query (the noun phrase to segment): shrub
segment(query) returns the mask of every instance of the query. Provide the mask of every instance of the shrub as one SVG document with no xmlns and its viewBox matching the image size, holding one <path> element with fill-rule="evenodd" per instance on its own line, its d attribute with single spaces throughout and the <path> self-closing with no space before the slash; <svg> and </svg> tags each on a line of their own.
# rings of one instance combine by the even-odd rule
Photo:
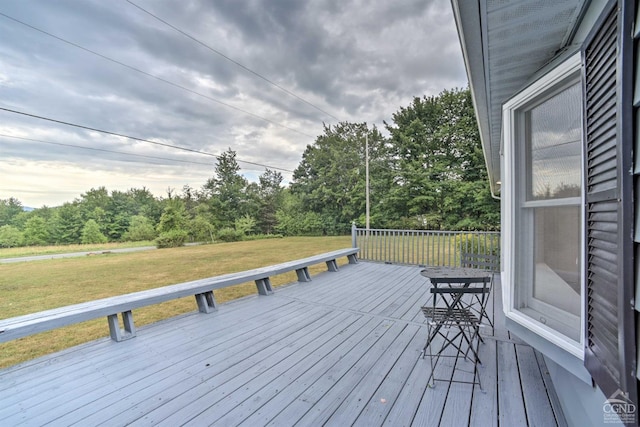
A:
<svg viewBox="0 0 640 427">
<path fill-rule="evenodd" d="M 460 254 L 464 252 L 477 254 L 500 255 L 500 241 L 499 234 L 478 234 L 468 233 L 456 236 L 455 241 L 455 246 L 458 250 Z"/>
<path fill-rule="evenodd" d="M 19 246 L 23 243 L 23 235 L 21 231 L 17 228 L 11 225 L 3 225 L 0 229 L 0 247 L 4 247 L 7 248 Z"/>
<path fill-rule="evenodd" d="M 219 230 L 217 234 L 217 239 L 224 242 L 232 242 L 239 241 L 243 240 L 244 235 L 243 233 L 232 228 L 227 227 Z"/>
<path fill-rule="evenodd" d="M 285 237 L 281 234 L 253 234 L 255 235 L 244 236 L 243 240 L 249 240 L 247 241 L 254 240 L 260 240 L 277 238 L 281 238 Z"/>
<path fill-rule="evenodd" d="M 123 239 L 127 241 L 140 241 L 153 240 L 157 235 L 156 231 L 152 222 L 149 218 L 141 215 L 136 215 L 131 218 L 128 230 L 123 234 Z"/>
<path fill-rule="evenodd" d="M 184 230 L 176 229 L 172 229 L 174 230 L 167 231 L 160 234 L 158 238 L 155 239 L 155 243 L 157 248 L 171 248 L 184 246 L 188 233 Z"/>
<path fill-rule="evenodd" d="M 202 215 L 197 215 L 195 218 L 189 221 L 189 235 L 192 241 L 201 242 L 209 242 L 214 240 L 214 237 L 213 237 L 215 230 L 214 226 Z"/>
<path fill-rule="evenodd" d="M 242 217 L 235 220 L 235 227 L 237 231 L 243 235 L 247 235 L 253 231 L 256 225 L 256 220 L 248 214 Z"/>
<path fill-rule="evenodd" d="M 82 231 L 81 238 L 81 243 L 86 244 L 107 243 L 108 239 L 100 230 L 100 228 L 96 221 L 90 218 L 85 224 Z"/>
</svg>

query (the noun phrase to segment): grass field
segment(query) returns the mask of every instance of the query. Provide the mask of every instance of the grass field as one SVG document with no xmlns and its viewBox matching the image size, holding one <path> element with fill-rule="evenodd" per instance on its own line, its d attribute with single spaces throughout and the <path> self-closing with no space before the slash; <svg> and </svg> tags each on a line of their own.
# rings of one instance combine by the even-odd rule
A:
<svg viewBox="0 0 640 427">
<path fill-rule="evenodd" d="M 239 271 L 257 268 L 351 246 L 350 236 L 336 237 L 300 237 L 205 245 L 120 254 L 116 253 L 0 265 L 0 318 L 6 318 L 72 304 Z M 0 367 L 10 366 L 27 360 L 108 335 L 108 327 L 106 317 L 0 344 Z M 190 297 L 136 310 L 134 316 L 137 327 L 197 309 L 194 298 Z M 252 282 L 214 291 L 216 301 L 220 303 L 258 292 Z M 277 286 L 296 281 L 295 271 L 271 278 L 273 286 Z M 309 269 L 312 275 L 326 269 L 326 265 L 322 264 Z M 74 249 L 85 251 L 98 249 Z"/>
</svg>

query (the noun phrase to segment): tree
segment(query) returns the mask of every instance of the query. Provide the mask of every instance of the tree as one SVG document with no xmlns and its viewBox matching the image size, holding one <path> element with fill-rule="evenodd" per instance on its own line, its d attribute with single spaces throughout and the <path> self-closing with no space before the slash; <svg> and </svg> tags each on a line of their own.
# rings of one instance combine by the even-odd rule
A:
<svg viewBox="0 0 640 427">
<path fill-rule="evenodd" d="M 130 213 L 133 215 L 142 215 L 150 219 L 154 223 L 158 222 L 163 211 L 163 208 L 160 201 L 154 197 L 150 190 L 143 186 L 141 189 L 133 188 L 127 191 L 126 195 L 131 202 L 133 209 Z"/>
<path fill-rule="evenodd" d="M 179 199 L 175 198 L 167 201 L 167 202 L 157 227 L 157 231 L 161 233 L 176 230 L 186 230 L 188 222 L 188 217 L 185 208 L 184 202 Z"/>
<path fill-rule="evenodd" d="M 239 174 L 240 168 L 236 160 L 236 152 L 229 149 L 228 151 L 220 155 L 216 164 L 215 171 L 215 176 L 209 179 L 204 186 L 203 190 L 210 195 L 210 205 L 218 228 L 233 226 L 236 218 L 239 218 L 246 213 L 246 193 L 247 181 L 243 176 Z"/>
<path fill-rule="evenodd" d="M 48 224 L 44 218 L 39 215 L 32 215 L 26 223 L 24 230 L 24 243 L 27 245 L 44 245 L 50 242 L 50 236 Z"/>
<path fill-rule="evenodd" d="M 123 239 L 129 241 L 137 241 L 152 240 L 156 238 L 157 234 L 152 221 L 148 218 L 142 215 L 134 215 L 130 220 L 128 231 L 123 234 Z"/>
<path fill-rule="evenodd" d="M 235 220 L 235 227 L 236 231 L 237 231 L 243 235 L 247 235 L 253 231 L 256 225 L 256 220 L 248 214 L 242 217 Z"/>
<path fill-rule="evenodd" d="M 200 242 L 207 242 L 205 241 L 213 242 L 214 238 L 215 228 L 204 215 L 196 215 L 189 223 L 188 227 L 189 231 L 189 235 L 193 241 Z"/>
<path fill-rule="evenodd" d="M 92 214 L 98 209 L 103 213 L 109 209 L 110 201 L 109 191 L 103 186 L 96 189 L 92 188 L 81 196 L 77 201 L 84 218 L 88 220 L 91 219 Z M 100 221 L 93 217 L 98 223 Z"/>
<path fill-rule="evenodd" d="M 94 220 L 90 218 L 85 224 L 82 231 L 81 243 L 86 244 L 90 244 L 107 243 L 108 239 L 100 230 L 98 223 Z"/>
<path fill-rule="evenodd" d="M 53 237 L 55 243 L 65 244 L 80 243 L 81 239 L 81 233 L 83 225 L 84 225 L 79 207 L 77 202 L 70 203 L 66 202 L 60 207 L 56 208 L 52 219 Z"/>
<path fill-rule="evenodd" d="M 156 241 L 156 245 L 160 248 L 174 247 L 183 246 L 188 234 L 187 229 L 189 219 L 186 213 L 184 202 L 180 199 L 174 198 L 168 200 L 162 215 L 158 224 L 157 229 L 160 234 Z"/>
<path fill-rule="evenodd" d="M 11 197 L 7 199 L 0 199 L 0 226 L 7 225 L 15 225 L 13 222 L 14 218 L 19 214 L 23 212 L 23 207 L 20 201 L 15 198 Z"/>
<path fill-rule="evenodd" d="M 129 227 L 129 222 L 135 211 L 134 203 L 127 193 L 119 191 L 112 191 L 106 211 L 106 233 L 111 240 L 120 240 Z"/>
<path fill-rule="evenodd" d="M 394 221 L 406 221 L 418 225 L 422 223 L 424 227 L 440 229 L 479 228 L 496 228 L 499 223 L 487 222 L 493 215 L 479 215 L 477 203 L 472 203 L 473 194 L 470 190 L 479 191 L 479 186 L 472 184 L 479 182 L 489 190 L 478 131 L 469 90 L 444 90 L 439 96 L 415 98 L 409 107 L 403 108 L 393 115 L 393 125 L 386 124 L 391 136 L 394 181 L 386 197 L 385 203 L 388 207 Z M 482 204 L 483 209 L 499 212 L 499 203 L 495 202 Z M 425 225 L 424 218 L 430 218 Z"/>
<path fill-rule="evenodd" d="M 365 167 L 365 134 L 368 138 L 370 150 L 370 169 L 375 178 L 371 193 L 372 205 L 378 204 L 389 180 L 387 150 L 384 139 L 374 126 L 370 131 L 365 123 L 357 124 L 343 122 L 333 126 L 325 126 L 323 135 L 318 137 L 313 145 L 307 146 L 300 164 L 294 171 L 291 191 L 301 198 L 304 209 L 320 215 L 324 224 L 323 234 L 333 234 L 349 232 L 351 222 L 365 213 Z"/>
<path fill-rule="evenodd" d="M 268 169 L 259 177 L 258 197 L 259 196 L 257 219 L 258 225 L 262 233 L 271 234 L 274 230 L 277 223 L 276 213 L 282 203 L 282 198 L 283 190 L 282 184 L 283 178 L 282 173 Z"/>
<path fill-rule="evenodd" d="M 17 228 L 11 225 L 4 225 L 0 227 L 0 247 L 8 248 L 15 247 L 22 245 L 23 239 L 23 235 L 21 231 Z"/>
</svg>

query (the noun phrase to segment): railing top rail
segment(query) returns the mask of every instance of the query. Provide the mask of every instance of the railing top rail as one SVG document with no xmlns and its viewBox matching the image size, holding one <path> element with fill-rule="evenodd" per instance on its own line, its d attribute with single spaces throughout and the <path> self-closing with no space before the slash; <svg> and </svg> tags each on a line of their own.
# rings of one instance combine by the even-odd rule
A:
<svg viewBox="0 0 640 427">
<path fill-rule="evenodd" d="M 445 234 L 491 234 L 500 235 L 500 231 L 477 231 L 479 230 L 471 231 L 466 231 L 460 230 L 456 231 L 452 230 L 432 230 L 410 229 L 378 229 L 370 228 L 368 231 L 374 231 L 399 232 L 415 232 L 422 233 Z M 354 227 L 356 231 L 367 231 L 367 228 Z"/>
</svg>

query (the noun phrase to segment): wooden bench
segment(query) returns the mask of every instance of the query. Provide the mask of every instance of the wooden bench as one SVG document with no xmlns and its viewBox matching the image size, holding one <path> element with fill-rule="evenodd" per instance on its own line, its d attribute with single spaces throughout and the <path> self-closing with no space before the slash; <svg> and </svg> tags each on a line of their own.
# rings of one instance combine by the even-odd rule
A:
<svg viewBox="0 0 640 427">
<path fill-rule="evenodd" d="M 338 271 L 337 259 L 347 257 L 351 265 L 357 263 L 358 248 L 348 248 L 275 265 L 167 286 L 53 309 L 21 316 L 0 320 L 0 343 L 69 325 L 105 316 L 107 317 L 111 338 L 116 341 L 122 341 L 134 337 L 136 332 L 131 310 L 193 295 L 200 312 L 209 313 L 217 308 L 213 290 L 248 282 L 255 281 L 259 295 L 269 295 L 273 293 L 270 277 L 295 270 L 299 282 L 310 282 L 309 266 L 325 262 L 329 271 Z M 118 324 L 118 312 L 122 316 L 124 331 Z"/>
</svg>

